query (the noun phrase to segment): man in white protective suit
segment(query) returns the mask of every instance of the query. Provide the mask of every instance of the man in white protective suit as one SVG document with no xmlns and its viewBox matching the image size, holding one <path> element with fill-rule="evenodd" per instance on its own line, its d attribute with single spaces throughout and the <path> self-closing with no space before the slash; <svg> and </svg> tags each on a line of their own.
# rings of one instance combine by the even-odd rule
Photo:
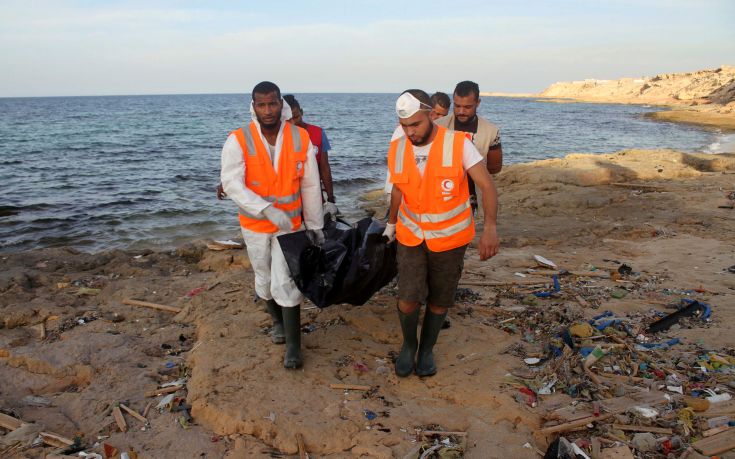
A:
<svg viewBox="0 0 735 459">
<path fill-rule="evenodd" d="M 306 130 L 286 122 L 292 116 L 290 107 L 282 100 L 280 89 L 272 82 L 265 81 L 256 85 L 252 92 L 251 114 L 252 120 L 230 134 L 223 146 L 221 160 L 221 182 L 226 195 L 236 203 L 239 209 L 239 219 L 248 254 L 255 276 L 255 288 L 257 296 L 266 301 L 267 308 L 273 320 L 272 341 L 277 344 L 286 343 L 284 367 L 294 369 L 303 366 L 300 338 L 300 307 L 303 297 L 293 281 L 277 238 L 281 234 L 302 230 L 305 225 L 310 240 L 318 245 L 323 242 L 323 213 L 319 173 L 314 149 Z"/>
</svg>

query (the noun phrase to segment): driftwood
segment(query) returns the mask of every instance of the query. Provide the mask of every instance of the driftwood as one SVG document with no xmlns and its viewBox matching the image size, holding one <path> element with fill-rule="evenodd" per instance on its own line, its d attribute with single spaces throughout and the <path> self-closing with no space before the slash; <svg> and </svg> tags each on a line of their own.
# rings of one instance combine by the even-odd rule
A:
<svg viewBox="0 0 735 459">
<path fill-rule="evenodd" d="M 124 299 L 121 303 L 128 305 L 140 307 L 144 307 L 168 312 L 177 313 L 181 312 L 182 309 L 177 307 L 148 302 L 131 299 Z"/>
</svg>

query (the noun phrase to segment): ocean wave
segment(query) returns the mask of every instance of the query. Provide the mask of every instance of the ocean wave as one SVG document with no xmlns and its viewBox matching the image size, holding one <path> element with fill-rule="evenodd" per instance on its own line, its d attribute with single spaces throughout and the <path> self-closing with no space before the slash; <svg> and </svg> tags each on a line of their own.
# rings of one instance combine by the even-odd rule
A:
<svg viewBox="0 0 735 459">
<path fill-rule="evenodd" d="M 712 143 L 708 145 L 705 151 L 711 153 L 735 153 L 735 134 L 720 134 Z"/>
<path fill-rule="evenodd" d="M 364 185 L 378 183 L 378 181 L 374 179 L 365 178 L 361 177 L 357 178 L 339 179 L 332 182 L 336 185 Z"/>
<path fill-rule="evenodd" d="M 22 212 L 30 211 L 45 210 L 53 206 L 46 204 L 32 204 L 30 205 L 22 206 L 4 205 L 0 205 L 0 216 L 9 216 L 16 215 Z"/>
</svg>

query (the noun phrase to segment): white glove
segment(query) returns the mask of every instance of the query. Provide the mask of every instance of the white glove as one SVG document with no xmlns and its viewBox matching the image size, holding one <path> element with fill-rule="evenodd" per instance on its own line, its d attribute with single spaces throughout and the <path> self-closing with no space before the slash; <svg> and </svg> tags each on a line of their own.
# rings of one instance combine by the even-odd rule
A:
<svg viewBox="0 0 735 459">
<path fill-rule="evenodd" d="M 320 246 L 324 243 L 325 239 L 324 232 L 320 229 L 315 230 L 307 230 L 306 234 L 311 243 L 315 245 Z"/>
<path fill-rule="evenodd" d="M 262 211 L 265 216 L 282 231 L 289 231 L 292 229 L 292 225 L 291 220 L 285 212 L 279 209 L 272 205 L 270 205 Z"/>
<path fill-rule="evenodd" d="M 395 241 L 396 224 L 393 224 L 387 223 L 384 231 L 382 235 L 383 236 L 387 238 L 389 243 Z"/>
<path fill-rule="evenodd" d="M 327 201 L 323 205 L 324 215 L 331 214 L 333 220 L 334 219 L 339 215 L 339 210 L 335 204 Z"/>
</svg>

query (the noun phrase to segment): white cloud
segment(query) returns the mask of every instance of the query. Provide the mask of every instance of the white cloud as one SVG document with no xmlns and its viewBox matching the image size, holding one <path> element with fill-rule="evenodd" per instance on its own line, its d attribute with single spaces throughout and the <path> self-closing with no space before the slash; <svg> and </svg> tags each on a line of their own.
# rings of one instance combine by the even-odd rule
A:
<svg viewBox="0 0 735 459">
<path fill-rule="evenodd" d="M 396 91 L 412 86 L 449 90 L 457 80 L 475 79 L 484 90 L 536 91 L 559 79 L 630 76 L 721 65 L 735 58 L 735 36 L 730 28 L 717 28 L 705 23 L 689 24 L 688 35 L 675 34 L 679 25 L 668 20 L 655 23 L 650 17 L 624 22 L 614 15 L 602 18 L 585 11 L 572 16 L 556 16 L 507 14 L 446 17 L 437 16 L 432 19 L 393 19 L 354 24 L 324 22 L 299 25 L 268 25 L 259 14 L 199 9 L 134 8 L 130 9 L 99 8 L 95 9 L 37 7 L 30 10 L 18 2 L 0 7 L 0 50 L 9 69 L 0 74 L 0 96 L 206 92 L 246 92 L 256 81 L 271 79 L 293 92 Z"/>
</svg>

